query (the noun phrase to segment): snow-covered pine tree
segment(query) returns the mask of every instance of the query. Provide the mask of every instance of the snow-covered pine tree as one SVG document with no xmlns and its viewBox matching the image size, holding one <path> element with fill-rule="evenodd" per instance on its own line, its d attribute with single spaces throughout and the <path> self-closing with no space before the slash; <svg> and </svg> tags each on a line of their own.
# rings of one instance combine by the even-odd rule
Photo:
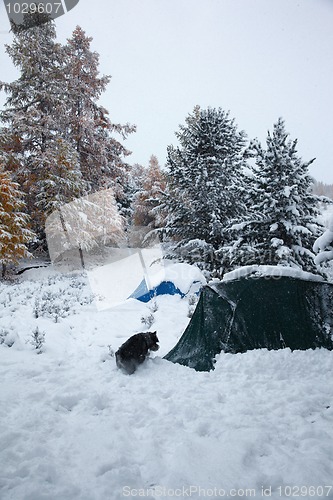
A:
<svg viewBox="0 0 333 500">
<path fill-rule="evenodd" d="M 132 210 L 131 214 L 133 219 L 133 207 L 135 199 L 137 195 L 142 189 L 143 182 L 146 174 L 146 168 L 140 164 L 136 163 L 131 166 L 130 173 L 130 181 L 127 186 L 127 195 L 130 200 L 131 210 Z"/>
<path fill-rule="evenodd" d="M 65 96 L 67 111 L 67 136 L 78 153 L 81 171 L 84 179 L 88 184 L 90 193 L 101 189 L 110 188 L 114 190 L 117 200 L 122 204 L 128 204 L 124 198 L 124 187 L 128 182 L 129 165 L 125 162 L 125 158 L 131 153 L 113 136 L 118 133 L 124 141 L 130 133 L 135 131 L 136 127 L 128 124 L 124 125 L 114 124 L 110 120 L 108 111 L 102 106 L 98 105 L 97 101 L 105 90 L 110 80 L 110 76 L 99 76 L 99 54 L 91 50 L 92 37 L 87 37 L 83 29 L 77 26 L 65 47 L 66 56 L 64 73 L 67 81 L 67 90 Z"/>
<path fill-rule="evenodd" d="M 148 168 L 143 170 L 143 176 L 141 188 L 137 191 L 133 205 L 133 221 L 135 226 L 143 226 L 151 229 L 155 229 L 162 226 L 162 220 L 160 220 L 160 215 L 156 209 L 160 206 L 166 186 L 166 176 L 161 170 L 157 157 L 155 155 L 151 155 Z"/>
<path fill-rule="evenodd" d="M 173 250 L 179 259 L 194 263 L 216 275 L 220 274 L 220 263 L 216 256 L 216 252 L 224 243 L 224 230 L 229 220 L 240 214 L 242 210 L 243 149 L 245 144 L 245 133 L 238 131 L 233 119 L 222 109 L 209 108 L 205 110 L 196 105 L 193 112 L 186 119 L 186 125 L 182 125 L 176 134 L 180 147 L 169 146 L 167 162 L 168 174 L 168 187 L 164 208 L 168 214 L 164 233 L 174 241 Z"/>
<path fill-rule="evenodd" d="M 310 272 L 317 272 L 313 259 L 314 255 L 312 251 L 313 244 L 320 231 L 320 227 L 316 219 L 318 213 L 318 197 L 311 192 L 312 180 L 308 173 L 308 167 L 314 160 L 305 163 L 297 154 L 297 140 L 290 141 L 281 117 L 274 126 L 272 134 L 268 132 L 265 150 L 257 140 L 251 142 L 247 155 L 255 158 L 255 165 L 248 192 L 248 213 L 234 222 L 230 229 L 233 241 L 222 249 L 223 263 L 228 270 L 247 265 L 257 264 L 266 265 L 278 265 L 294 267 Z"/>
<path fill-rule="evenodd" d="M 315 264 L 324 270 L 322 272 L 330 271 L 329 274 L 331 274 L 333 269 L 333 213 L 328 222 L 327 227 L 323 234 L 315 241 L 313 248 L 314 252 L 317 254 L 315 258 Z M 333 280 L 333 275 L 331 277 Z"/>
<path fill-rule="evenodd" d="M 14 180 L 18 182 L 26 196 L 26 209 L 31 218 L 32 226 L 43 244 L 45 240 L 44 227 L 45 216 L 49 215 L 47 208 L 52 206 L 52 196 L 50 192 L 42 193 L 43 188 L 50 189 L 50 177 L 59 187 L 52 192 L 58 197 L 62 186 L 67 192 L 60 195 L 64 201 L 70 201 L 79 192 L 85 191 L 82 176 L 77 175 L 74 181 L 77 169 L 76 164 L 72 164 L 74 151 L 64 137 L 64 127 L 67 110 L 64 98 L 66 87 L 63 67 L 64 51 L 60 44 L 55 42 L 55 27 L 53 21 L 24 30 L 13 27 L 14 37 L 12 45 L 5 47 L 15 66 L 20 70 L 20 77 L 12 83 L 0 83 L 0 87 L 8 95 L 4 110 L 0 112 L 0 119 L 4 126 L 1 133 L 8 151 L 2 155 L 6 168 L 13 172 Z M 40 201 L 44 198 L 48 200 L 47 206 Z M 16 147 L 11 149 L 11 141 L 15 141 Z M 28 18 L 35 14 L 27 14 Z M 70 184 L 74 189 L 69 189 Z M 61 164 L 57 164 L 58 159 Z"/>
<path fill-rule="evenodd" d="M 24 207 L 23 194 L 19 189 L 19 185 L 13 181 L 9 172 L 5 171 L 2 164 L 0 162 L 0 261 L 2 264 L 2 277 L 5 273 L 6 265 L 10 263 L 17 263 L 20 258 L 31 256 L 27 250 L 26 244 L 34 238 L 34 234 L 29 228 L 29 217 L 22 211 Z"/>
</svg>

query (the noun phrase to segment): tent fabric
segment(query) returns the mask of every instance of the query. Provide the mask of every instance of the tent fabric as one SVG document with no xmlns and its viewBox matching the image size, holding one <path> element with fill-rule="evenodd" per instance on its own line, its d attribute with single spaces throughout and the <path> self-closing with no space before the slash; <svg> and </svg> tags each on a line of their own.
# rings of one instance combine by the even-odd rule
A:
<svg viewBox="0 0 333 500">
<path fill-rule="evenodd" d="M 288 348 L 295 350 L 313 349 L 319 347 L 333 350 L 333 284 L 324 282 L 308 281 L 284 276 L 278 278 L 266 277 L 248 277 L 237 280 L 217 283 L 203 289 L 197 307 L 187 328 L 177 344 L 165 357 L 167 360 L 191 367 L 198 371 L 208 371 L 214 368 L 214 357 L 222 351 L 229 353 L 240 353 L 259 348 L 275 349 Z"/>
<path fill-rule="evenodd" d="M 133 298 L 137 299 L 146 295 L 149 291 L 145 279 L 143 279 L 135 290 L 130 296 L 129 298 Z"/>
<path fill-rule="evenodd" d="M 175 284 L 170 281 L 163 281 L 155 287 L 149 290 L 144 279 L 142 281 L 135 291 L 132 294 L 129 298 L 134 298 L 142 302 L 148 303 L 152 298 L 161 295 L 166 295 L 164 294 L 173 295 L 178 294 L 183 298 L 185 295 L 179 288 L 175 286 Z"/>
<path fill-rule="evenodd" d="M 160 295 L 178 295 L 182 298 L 191 294 L 199 295 L 202 288 L 206 283 L 206 279 L 197 267 L 184 263 L 174 263 L 162 265 L 159 263 L 154 263 L 153 269 L 151 263 L 146 275 L 133 293 L 127 298 L 133 298 L 144 302 L 148 302 L 153 298 Z"/>
</svg>

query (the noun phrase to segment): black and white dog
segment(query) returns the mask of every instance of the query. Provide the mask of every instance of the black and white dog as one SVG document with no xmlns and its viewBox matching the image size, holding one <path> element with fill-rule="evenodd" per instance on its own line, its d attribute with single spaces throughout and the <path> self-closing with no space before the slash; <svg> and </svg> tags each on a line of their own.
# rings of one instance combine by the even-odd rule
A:
<svg viewBox="0 0 333 500">
<path fill-rule="evenodd" d="M 117 352 L 115 353 L 117 366 L 129 374 L 133 374 L 139 365 L 143 363 L 148 356 L 150 351 L 157 351 L 159 348 L 158 342 L 159 342 L 156 332 L 147 332 L 145 333 L 138 333 L 129 338 L 125 343 L 121 345 Z"/>
</svg>

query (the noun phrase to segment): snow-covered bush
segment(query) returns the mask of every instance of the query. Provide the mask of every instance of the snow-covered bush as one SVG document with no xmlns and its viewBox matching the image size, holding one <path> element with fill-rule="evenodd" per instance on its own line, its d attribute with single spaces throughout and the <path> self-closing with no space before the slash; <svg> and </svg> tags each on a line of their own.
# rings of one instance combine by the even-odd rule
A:
<svg viewBox="0 0 333 500">
<path fill-rule="evenodd" d="M 61 290 L 57 292 L 45 291 L 41 297 L 37 297 L 35 301 L 34 312 L 35 318 L 42 317 L 52 317 L 56 323 L 59 321 L 59 318 L 63 318 L 69 315 L 71 311 L 71 302 L 63 298 L 67 295 Z"/>
<path fill-rule="evenodd" d="M 150 311 L 153 313 L 157 312 L 159 307 L 158 306 L 156 299 L 155 299 L 150 302 L 149 307 Z"/>
<path fill-rule="evenodd" d="M 45 332 L 42 331 L 41 332 L 37 326 L 33 331 L 31 337 L 29 341 L 32 346 L 37 350 L 37 354 L 41 354 L 43 352 L 43 348 L 45 341 Z"/>
<path fill-rule="evenodd" d="M 152 313 L 141 317 L 141 323 L 144 325 L 149 329 L 151 327 L 155 320 L 154 316 Z"/>
<path fill-rule="evenodd" d="M 34 302 L 33 309 L 33 314 L 35 318 L 44 317 L 48 317 L 53 318 L 56 323 L 62 318 L 75 314 L 79 306 L 83 306 L 90 303 L 94 300 L 94 296 L 91 292 L 85 293 L 86 282 L 79 276 L 73 276 L 68 285 L 68 276 L 66 279 L 66 287 L 62 283 L 66 276 L 58 275 L 55 276 L 49 277 L 46 284 L 41 286 Z"/>
<path fill-rule="evenodd" d="M 0 331 L 0 345 L 3 344 L 4 344 L 9 347 L 12 347 L 15 342 L 16 338 L 15 334 L 9 330 L 7 329 L 2 328 Z"/>
</svg>

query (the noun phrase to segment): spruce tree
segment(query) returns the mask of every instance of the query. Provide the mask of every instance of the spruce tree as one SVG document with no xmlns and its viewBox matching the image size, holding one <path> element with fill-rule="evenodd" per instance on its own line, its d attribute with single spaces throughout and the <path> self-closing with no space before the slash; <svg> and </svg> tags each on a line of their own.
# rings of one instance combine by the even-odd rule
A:
<svg viewBox="0 0 333 500">
<path fill-rule="evenodd" d="M 308 173 L 308 167 L 314 160 L 305 163 L 297 154 L 297 140 L 290 141 L 281 117 L 274 126 L 272 135 L 269 131 L 266 141 L 266 149 L 256 140 L 251 143 L 247 154 L 256 160 L 247 195 L 248 208 L 246 216 L 237 219 L 229 229 L 233 241 L 222 249 L 224 267 L 230 270 L 241 266 L 255 264 L 288 266 L 316 273 L 317 269 L 314 263 L 312 250 L 313 244 L 320 231 L 316 218 L 319 213 L 318 206 L 318 197 L 312 194 L 312 179 Z"/>
<path fill-rule="evenodd" d="M 168 173 L 168 188 L 164 208 L 168 214 L 164 234 L 173 240 L 173 250 L 180 259 L 196 263 L 216 275 L 220 274 L 220 263 L 216 256 L 216 251 L 224 244 L 225 238 L 224 230 L 230 218 L 236 217 L 242 211 L 242 182 L 243 150 L 245 143 L 245 133 L 238 131 L 233 119 L 224 110 L 211 108 L 203 110 L 198 105 L 186 119 L 186 125 L 182 125 L 176 134 L 180 147 L 169 146 L 167 163 Z"/>
</svg>

